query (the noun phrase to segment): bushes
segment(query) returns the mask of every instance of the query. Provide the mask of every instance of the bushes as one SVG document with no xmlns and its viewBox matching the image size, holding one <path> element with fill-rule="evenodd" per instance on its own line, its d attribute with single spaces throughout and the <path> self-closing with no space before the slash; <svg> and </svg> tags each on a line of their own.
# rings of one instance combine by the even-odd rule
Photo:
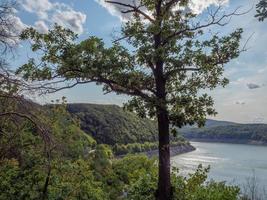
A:
<svg viewBox="0 0 267 200">
<path fill-rule="evenodd" d="M 88 161 L 80 159 L 73 161 L 57 161 L 53 163 L 53 169 L 51 174 L 50 183 L 48 189 L 47 199 L 68 199 L 91 200 L 108 200 L 105 193 L 102 188 L 102 183 L 96 180 L 96 177 L 94 176 L 94 172 L 90 165 Z"/>
<path fill-rule="evenodd" d="M 146 143 L 132 143 L 124 145 L 124 144 L 121 145 L 117 144 L 113 146 L 113 150 L 116 155 L 124 155 L 130 153 L 137 153 L 144 152 L 157 149 L 158 148 L 158 144 L 156 142 L 154 143 L 144 142 Z"/>
<path fill-rule="evenodd" d="M 157 160 L 148 158 L 144 155 L 128 155 L 120 159 L 114 159 L 111 149 L 106 145 L 97 145 L 93 139 L 82 132 L 73 121 L 69 120 L 69 115 L 65 113 L 59 108 L 55 108 L 49 116 L 49 120 L 51 120 L 51 135 L 54 142 L 48 157 L 44 148 L 45 146 L 41 138 L 30 128 L 25 125 L 25 129 L 20 132 L 13 128 L 8 134 L 15 133 L 10 148 L 5 148 L 8 144 L 7 135 L 1 135 L 0 148 L 5 150 L 0 159 L 0 200 L 55 200 L 53 199 L 90 200 L 154 200 L 157 186 Z M 172 176 L 173 194 L 174 200 L 234 200 L 238 198 L 239 188 L 232 186 L 228 186 L 224 183 L 210 182 L 206 182 L 208 169 L 204 169 L 200 166 L 196 173 L 192 174 L 187 178 L 179 175 L 178 171 L 174 168 Z M 157 148 L 157 143 L 150 143 L 146 142 L 142 144 L 135 143 L 126 145 L 115 145 L 114 148 L 117 152 L 129 153 L 127 152 L 138 152 L 155 149 Z M 187 143 L 178 141 L 171 145 L 182 145 Z M 10 153 L 11 150 L 17 153 Z"/>
<path fill-rule="evenodd" d="M 51 164 L 51 172 L 49 176 L 48 175 L 47 171 L 43 165 L 37 165 L 25 168 L 19 167 L 18 161 L 13 159 L 14 160 L 6 160 L 1 162 L 0 167 L 0 200 L 29 200 L 52 199 L 50 200 L 59 199 L 68 199 L 91 200 L 106 200 L 104 192 L 102 189 L 102 183 L 97 181 L 93 175 L 93 171 L 90 167 L 89 163 L 81 159 L 73 161 L 67 160 L 53 160 Z M 46 192 L 44 186 L 47 176 L 49 179 L 49 183 Z"/>
<path fill-rule="evenodd" d="M 207 182 L 207 174 L 209 170 L 201 167 L 200 165 L 196 172 L 192 174 L 190 174 L 188 178 L 177 175 L 177 171 L 175 168 L 172 175 L 173 195 L 173 200 L 237 200 L 239 197 L 239 188 L 235 186 L 228 186 L 223 182 L 215 182 L 213 181 Z M 140 200 L 144 199 L 149 200 L 154 200 L 155 198 L 154 194 L 156 193 L 157 179 L 149 174 L 143 176 L 132 185 L 129 189 L 127 200 Z"/>
<path fill-rule="evenodd" d="M 146 142 L 144 143 L 131 143 L 124 145 L 126 144 L 119 145 L 121 144 L 115 144 L 112 149 L 115 155 L 124 155 L 130 153 L 130 154 L 133 153 L 148 152 L 146 151 L 157 150 L 158 148 L 158 143 L 156 142 Z M 179 140 L 181 141 L 175 141 L 171 142 L 171 146 L 174 146 L 187 145 L 190 143 L 184 140 Z"/>
<path fill-rule="evenodd" d="M 36 167 L 30 168 L 20 168 L 19 163 L 16 159 L 5 159 L 0 162 L 0 196 L 0 200 L 10 200 L 25 199 L 36 200 L 40 198 L 41 192 L 45 177 L 44 173 Z"/>
<path fill-rule="evenodd" d="M 78 159 L 73 160 L 59 159 L 53 160 L 49 183 L 47 193 L 45 199 L 49 199 L 97 200 L 155 200 L 155 196 L 157 185 L 157 160 L 149 159 L 143 155 L 130 155 L 118 160 L 113 160 L 107 147 L 102 146 L 98 146 L 94 156 L 88 159 L 90 160 Z M 42 199 L 43 195 L 43 189 L 47 173 L 41 165 L 37 165 L 27 168 L 21 168 L 16 160 L 9 160 L 0 162 L 0 188 L 1 192 L 0 197 L 1 200 L 25 199 L 29 200 Z M 207 181 L 207 176 L 208 170 L 200 166 L 196 172 L 186 177 L 180 176 L 177 169 L 173 169 L 172 177 L 173 193 L 173 200 L 237 200 L 239 197 L 239 188 L 234 186 L 229 186 L 222 182 Z"/>
</svg>

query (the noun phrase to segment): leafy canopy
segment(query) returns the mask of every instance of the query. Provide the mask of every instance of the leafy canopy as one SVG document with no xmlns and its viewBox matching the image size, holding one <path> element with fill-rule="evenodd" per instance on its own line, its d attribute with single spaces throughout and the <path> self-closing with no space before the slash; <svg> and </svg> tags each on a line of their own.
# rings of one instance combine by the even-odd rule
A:
<svg viewBox="0 0 267 200">
<path fill-rule="evenodd" d="M 204 35 L 210 26 L 225 26 L 230 17 L 238 14 L 236 12 L 220 15 L 220 8 L 209 12 L 206 22 L 199 22 L 197 16 L 188 9 L 176 9 L 188 6 L 188 1 L 163 1 L 159 4 L 151 0 L 142 0 L 140 5 L 130 5 L 113 1 L 107 2 L 121 7 L 123 13 L 132 14 L 130 20 L 123 25 L 121 32 L 122 39 L 126 39 L 129 45 L 133 47 L 132 52 L 121 45 L 119 39 L 110 47 L 106 47 L 102 40 L 93 36 L 81 42 L 75 42 L 77 36 L 72 32 L 57 25 L 46 34 L 39 33 L 32 28 L 25 30 L 20 37 L 24 40 L 32 39 L 32 51 L 37 52 L 41 51 L 42 55 L 39 60 L 33 59 L 18 69 L 17 73 L 22 74 L 25 79 L 33 81 L 40 81 L 44 83 L 38 86 L 44 92 L 55 92 L 62 89 L 74 87 L 78 84 L 83 84 L 92 82 L 103 85 L 104 93 L 116 92 L 118 94 L 129 94 L 132 98 L 125 107 L 136 112 L 142 116 L 156 117 L 156 107 L 163 107 L 168 111 L 171 124 L 179 126 L 196 123 L 200 125 L 204 123 L 206 115 L 217 114 L 213 108 L 213 99 L 203 91 L 213 89 L 217 86 L 225 86 L 229 81 L 223 77 L 223 68 L 225 64 L 239 55 L 240 51 L 239 46 L 242 30 L 239 29 L 225 36 L 218 34 Z M 165 94 L 166 98 L 162 99 L 158 91 L 157 82 L 160 78 L 166 88 Z M 162 70 L 156 66 L 163 66 Z M 160 4 L 160 8 L 155 6 Z"/>
</svg>

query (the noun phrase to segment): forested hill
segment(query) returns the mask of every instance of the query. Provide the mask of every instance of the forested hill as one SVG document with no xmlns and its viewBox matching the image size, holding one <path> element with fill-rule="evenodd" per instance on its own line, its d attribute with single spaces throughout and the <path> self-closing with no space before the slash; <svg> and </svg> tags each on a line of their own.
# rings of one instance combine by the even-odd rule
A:
<svg viewBox="0 0 267 200">
<path fill-rule="evenodd" d="M 259 144 L 263 144 L 267 145 L 267 124 L 241 124 L 229 122 L 224 122 L 212 120 L 208 120 L 206 125 L 204 128 L 188 127 L 181 129 L 180 131 L 185 138 L 192 140 L 216 142 L 221 142 L 242 143 Z"/>
<path fill-rule="evenodd" d="M 133 113 L 125 111 L 120 107 L 115 105 L 85 104 L 68 104 L 67 109 L 71 114 L 79 119 L 81 124 L 81 129 L 94 138 L 97 142 L 111 145 L 120 144 L 126 144 L 150 142 L 157 142 L 157 129 L 156 124 L 154 121 L 147 119 L 142 119 Z M 263 124 L 240 124 L 232 122 L 212 120 L 208 119 L 204 128 L 198 128 L 194 126 L 190 127 L 188 126 L 181 129 L 179 131 L 185 138 L 190 139 L 208 141 L 212 141 L 240 143 L 267 143 L 267 125 Z"/>
<path fill-rule="evenodd" d="M 156 123 L 151 120 L 147 119 L 142 119 L 137 116 L 133 113 L 128 112 L 124 111 L 121 107 L 114 105 L 83 104 L 68 104 L 67 109 L 71 114 L 79 119 L 81 123 L 81 129 L 92 136 L 99 143 L 103 143 L 111 145 L 118 144 L 138 143 L 149 142 L 153 142 L 157 141 L 157 132 Z"/>
<path fill-rule="evenodd" d="M 216 127 L 221 126 L 237 125 L 238 125 L 238 123 L 226 121 L 221 121 L 209 119 L 208 118 L 205 124 L 205 127 L 208 128 Z"/>
</svg>

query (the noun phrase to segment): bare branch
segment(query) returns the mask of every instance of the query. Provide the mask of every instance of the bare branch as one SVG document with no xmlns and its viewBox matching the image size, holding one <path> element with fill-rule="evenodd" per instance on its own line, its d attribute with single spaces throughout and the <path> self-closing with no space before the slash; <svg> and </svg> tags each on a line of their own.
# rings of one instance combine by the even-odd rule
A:
<svg viewBox="0 0 267 200">
<path fill-rule="evenodd" d="M 137 13 L 142 15 L 143 17 L 151 22 L 154 22 L 155 20 L 139 8 L 143 6 L 136 6 L 129 4 L 119 2 L 115 1 L 105 1 L 108 3 L 121 6 L 128 8 L 128 10 L 122 11 L 120 11 L 124 14 L 129 13 Z"/>
<path fill-rule="evenodd" d="M 187 32 L 192 32 L 200 30 L 214 25 L 223 26 L 227 25 L 232 17 L 235 16 L 240 16 L 245 14 L 249 12 L 251 9 L 248 10 L 243 12 L 238 12 L 241 7 L 236 8 L 233 12 L 226 14 L 222 15 L 221 17 L 217 17 L 217 15 L 221 9 L 221 7 L 218 7 L 215 11 L 214 13 L 209 12 L 210 18 L 211 16 L 211 21 L 205 24 L 199 25 L 197 25 L 191 28 L 186 28 L 173 33 L 174 34 L 169 35 L 166 39 L 163 40 L 163 45 L 167 44 L 169 40 L 170 40 L 175 37 Z M 228 21 L 225 21 L 226 20 Z"/>
<path fill-rule="evenodd" d="M 6 53 L 7 50 L 12 50 L 15 44 L 17 44 L 18 36 L 19 36 L 18 31 L 19 31 L 18 28 L 14 22 L 15 22 L 15 16 L 14 9 L 16 6 L 16 5 L 15 1 L 2 1 L 0 4 L 0 46 L 2 53 L 1 51 L 2 54 Z"/>
<path fill-rule="evenodd" d="M 49 142 L 50 140 L 50 135 L 48 134 L 48 130 L 44 128 L 40 125 L 33 119 L 32 118 L 32 117 L 26 114 L 18 112 L 12 111 L 14 112 L 6 112 L 0 113 L 0 119 L 1 117 L 10 116 L 16 116 L 21 118 L 26 119 L 36 126 L 38 130 L 42 133 L 41 135 L 46 142 Z"/>
</svg>

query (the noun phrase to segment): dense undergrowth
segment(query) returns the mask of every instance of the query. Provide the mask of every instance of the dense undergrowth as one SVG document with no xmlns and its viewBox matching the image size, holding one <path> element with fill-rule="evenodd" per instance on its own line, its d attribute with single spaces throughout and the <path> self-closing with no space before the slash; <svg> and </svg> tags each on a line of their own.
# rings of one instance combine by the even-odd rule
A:
<svg viewBox="0 0 267 200">
<path fill-rule="evenodd" d="M 24 199 L 31 200 L 43 199 L 104 200 L 115 200 L 119 199 L 132 200 L 150 200 L 155 199 L 157 184 L 157 159 L 150 159 L 143 155 L 129 155 L 117 160 L 113 154 L 112 150 L 108 145 L 98 144 L 94 139 L 83 132 L 79 127 L 77 122 L 73 120 L 63 104 L 63 106 L 55 106 L 50 110 L 44 113 L 39 113 L 50 126 L 50 134 L 51 141 L 45 142 L 40 134 L 37 134 L 35 127 L 25 120 L 20 122 L 19 127 L 10 120 L 1 120 L 1 125 L 0 146 L 1 150 L 0 165 L 0 200 Z M 207 177 L 208 169 L 199 166 L 198 170 L 187 177 L 179 176 L 179 169 L 173 169 L 172 177 L 173 193 L 173 199 L 178 200 L 234 200 L 239 198 L 239 188 L 235 186 L 228 186 L 222 182 L 207 182 Z"/>
</svg>

